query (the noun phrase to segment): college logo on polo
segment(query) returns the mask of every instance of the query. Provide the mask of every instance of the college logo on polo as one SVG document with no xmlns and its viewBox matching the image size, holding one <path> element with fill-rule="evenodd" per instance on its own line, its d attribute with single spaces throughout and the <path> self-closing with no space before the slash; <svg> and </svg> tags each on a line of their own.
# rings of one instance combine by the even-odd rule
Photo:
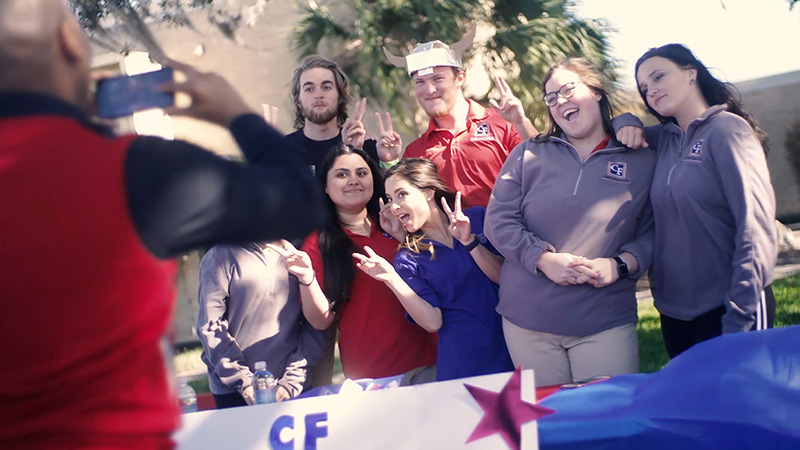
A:
<svg viewBox="0 0 800 450">
<path fill-rule="evenodd" d="M 489 122 L 485 122 L 478 125 L 475 130 L 471 139 L 473 141 L 481 141 L 494 140 L 494 136 L 492 134 Z"/>
<path fill-rule="evenodd" d="M 626 175 L 627 175 L 627 166 L 625 162 L 615 162 L 611 161 L 613 162 L 608 162 L 607 168 L 607 172 L 603 178 L 611 181 L 622 182 L 628 182 Z"/>
</svg>

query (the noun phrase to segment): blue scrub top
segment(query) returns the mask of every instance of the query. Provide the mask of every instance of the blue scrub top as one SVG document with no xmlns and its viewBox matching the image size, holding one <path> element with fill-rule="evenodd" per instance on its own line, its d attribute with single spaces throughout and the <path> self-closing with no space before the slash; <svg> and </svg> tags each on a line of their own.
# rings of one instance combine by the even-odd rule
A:
<svg viewBox="0 0 800 450">
<path fill-rule="evenodd" d="M 506 347 L 502 329 L 501 317 L 496 311 L 498 300 L 498 286 L 483 273 L 465 247 L 453 238 L 453 250 L 436 241 L 425 240 L 434 245 L 436 258 L 432 260 L 428 252 L 416 254 L 403 247 L 396 255 L 394 265 L 397 272 L 415 293 L 442 312 L 442 326 L 439 331 L 437 366 L 437 381 L 504 372 L 514 369 Z M 472 207 L 462 211 L 470 220 L 473 233 L 477 234 L 482 244 L 493 252 L 497 253 L 483 234 L 483 228 L 486 209 L 482 207 Z"/>
</svg>

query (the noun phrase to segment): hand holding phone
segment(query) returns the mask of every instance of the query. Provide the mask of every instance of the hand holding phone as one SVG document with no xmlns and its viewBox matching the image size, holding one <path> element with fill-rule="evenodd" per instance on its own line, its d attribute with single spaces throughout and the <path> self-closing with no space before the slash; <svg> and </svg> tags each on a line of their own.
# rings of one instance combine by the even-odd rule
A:
<svg viewBox="0 0 800 450">
<path fill-rule="evenodd" d="M 136 75 L 102 79 L 98 81 L 97 90 L 95 95 L 98 117 L 103 118 L 115 118 L 127 116 L 139 111 L 155 108 L 164 108 L 174 104 L 174 93 L 161 91 L 158 86 L 173 81 L 173 71 L 170 67 L 156 71 Z"/>
<path fill-rule="evenodd" d="M 168 66 L 174 69 L 183 79 L 161 86 L 164 91 L 189 96 L 190 102 L 184 105 L 179 96 L 176 105 L 165 108 L 167 113 L 173 116 L 185 116 L 207 121 L 227 128 L 234 119 L 244 114 L 255 114 L 254 110 L 245 102 L 235 88 L 226 80 L 218 74 L 202 72 L 191 66 L 174 61 L 169 61 Z"/>
</svg>

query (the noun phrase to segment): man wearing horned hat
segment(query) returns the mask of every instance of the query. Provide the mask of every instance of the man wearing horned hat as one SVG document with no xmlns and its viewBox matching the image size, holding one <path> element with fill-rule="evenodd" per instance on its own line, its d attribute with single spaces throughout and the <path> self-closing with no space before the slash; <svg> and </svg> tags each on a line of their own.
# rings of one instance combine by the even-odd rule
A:
<svg viewBox="0 0 800 450">
<path fill-rule="evenodd" d="M 506 117 L 513 118 L 514 125 L 503 118 L 499 113 L 485 108 L 476 102 L 465 98 L 462 90 L 466 76 L 460 54 L 472 43 L 475 35 L 474 29 L 462 41 L 449 46 L 438 40 L 417 45 L 405 59 L 394 55 L 384 48 L 387 58 L 397 67 L 406 67 L 414 83 L 415 93 L 419 104 L 430 117 L 428 129 L 402 152 L 401 136 L 392 130 L 391 117 L 387 114 L 387 128 L 378 114 L 381 138 L 378 142 L 379 155 L 385 164 L 402 157 L 421 157 L 431 159 L 438 167 L 442 178 L 451 189 L 461 191 L 465 202 L 472 206 L 487 206 L 495 180 L 509 153 L 521 140 L 539 134 L 523 113 L 518 101 L 514 98 L 504 81 L 498 79 L 498 86 L 503 96 L 499 109 Z M 514 114 L 509 113 L 508 109 L 514 109 Z"/>
</svg>

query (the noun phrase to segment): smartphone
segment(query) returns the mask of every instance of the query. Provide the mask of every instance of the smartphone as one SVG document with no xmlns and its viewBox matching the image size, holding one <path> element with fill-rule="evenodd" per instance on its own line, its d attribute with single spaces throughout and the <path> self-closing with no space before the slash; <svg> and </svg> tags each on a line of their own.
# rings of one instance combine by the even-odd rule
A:
<svg viewBox="0 0 800 450">
<path fill-rule="evenodd" d="M 159 85 L 173 80 L 173 70 L 168 68 L 156 71 L 130 76 L 124 76 L 99 80 L 96 93 L 97 112 L 100 118 L 115 118 L 127 116 L 139 111 L 155 108 L 163 108 L 174 104 L 174 93 L 163 92 L 158 89 Z"/>
</svg>

